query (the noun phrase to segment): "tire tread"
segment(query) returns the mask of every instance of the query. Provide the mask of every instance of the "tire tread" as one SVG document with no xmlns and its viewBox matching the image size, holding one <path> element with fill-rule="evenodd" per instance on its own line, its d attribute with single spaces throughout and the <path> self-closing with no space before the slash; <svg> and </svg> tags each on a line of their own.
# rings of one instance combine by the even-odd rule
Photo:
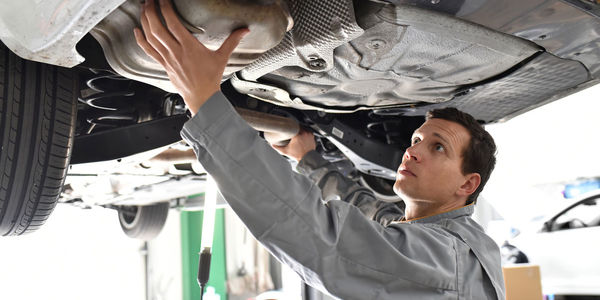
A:
<svg viewBox="0 0 600 300">
<path fill-rule="evenodd" d="M 74 70 L 57 67 L 24 60 L 11 53 L 4 45 L 0 44 L 0 141 L 3 145 L 0 158 L 0 235 L 8 236 L 26 234 L 36 230 L 45 223 L 55 207 L 61 192 L 68 167 L 74 136 L 76 108 L 77 75 Z"/>
</svg>

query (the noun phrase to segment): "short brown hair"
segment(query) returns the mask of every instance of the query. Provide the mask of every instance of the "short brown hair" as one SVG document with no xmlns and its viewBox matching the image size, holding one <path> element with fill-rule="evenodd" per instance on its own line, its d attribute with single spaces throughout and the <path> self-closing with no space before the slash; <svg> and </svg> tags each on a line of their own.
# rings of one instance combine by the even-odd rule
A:
<svg viewBox="0 0 600 300">
<path fill-rule="evenodd" d="M 467 204 L 476 202 L 478 195 L 482 191 L 490 176 L 495 166 L 496 159 L 495 156 L 497 149 L 493 138 L 474 117 L 453 107 L 437 109 L 429 111 L 426 116 L 426 120 L 437 118 L 457 123 L 465 127 L 470 134 L 470 138 L 469 143 L 462 153 L 463 160 L 462 165 L 462 174 L 475 173 L 481 174 L 481 183 L 474 193 L 469 196 Z"/>
</svg>

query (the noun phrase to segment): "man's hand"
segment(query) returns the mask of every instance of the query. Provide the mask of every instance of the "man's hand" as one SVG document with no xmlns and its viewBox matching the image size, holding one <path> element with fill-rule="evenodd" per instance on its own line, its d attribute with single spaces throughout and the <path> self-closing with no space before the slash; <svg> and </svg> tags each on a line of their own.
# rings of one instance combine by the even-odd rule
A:
<svg viewBox="0 0 600 300">
<path fill-rule="evenodd" d="M 316 149 L 316 145 L 314 135 L 310 132 L 303 129 L 295 136 L 294 136 L 286 146 L 282 146 L 270 145 L 280 153 L 292 158 L 298 162 L 309 152 Z"/>
<path fill-rule="evenodd" d="M 161 23 L 154 0 L 146 0 L 142 7 L 141 21 L 143 32 L 138 28 L 134 29 L 135 38 L 139 46 L 150 56 L 164 67 L 171 82 L 182 96 L 193 116 L 207 99 L 220 89 L 220 84 L 224 70 L 232 53 L 244 36 L 250 31 L 246 28 L 236 30 L 229 36 L 218 50 L 211 51 L 194 38 L 180 22 L 173 9 L 170 0 L 160 0 L 160 9 L 166 22 L 167 28 Z"/>
</svg>

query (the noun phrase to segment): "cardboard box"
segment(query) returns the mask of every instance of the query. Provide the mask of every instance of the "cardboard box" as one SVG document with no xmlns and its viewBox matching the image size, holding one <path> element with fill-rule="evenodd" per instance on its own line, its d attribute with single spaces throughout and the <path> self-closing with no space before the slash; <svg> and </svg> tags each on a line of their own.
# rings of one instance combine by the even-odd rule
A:
<svg viewBox="0 0 600 300">
<path fill-rule="evenodd" d="M 503 272 L 506 291 L 506 300 L 542 300 L 543 298 L 541 283 L 540 269 L 538 265 L 524 264 L 517 264 L 513 265 L 508 265 L 503 267 Z"/>
</svg>

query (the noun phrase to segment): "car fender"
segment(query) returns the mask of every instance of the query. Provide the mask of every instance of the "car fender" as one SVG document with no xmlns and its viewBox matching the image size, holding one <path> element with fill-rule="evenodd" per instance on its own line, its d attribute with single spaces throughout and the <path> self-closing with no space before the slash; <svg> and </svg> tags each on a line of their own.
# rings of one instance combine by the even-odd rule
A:
<svg viewBox="0 0 600 300">
<path fill-rule="evenodd" d="M 32 0 L 22 0 L 20 1 L 5 1 L 0 12 L 0 40 L 13 52 L 24 59 L 66 67 L 72 67 L 84 61 L 84 59 L 75 49 L 76 43 L 98 23 L 126 0 L 48 0 L 44 1 Z"/>
</svg>

